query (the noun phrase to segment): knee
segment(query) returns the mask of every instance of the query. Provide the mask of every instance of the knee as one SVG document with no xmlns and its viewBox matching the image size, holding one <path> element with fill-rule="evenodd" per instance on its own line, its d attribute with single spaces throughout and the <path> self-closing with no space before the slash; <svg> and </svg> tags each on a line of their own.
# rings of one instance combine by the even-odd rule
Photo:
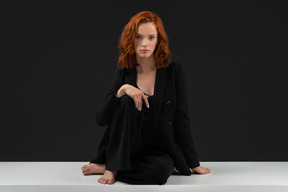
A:
<svg viewBox="0 0 288 192">
<path fill-rule="evenodd" d="M 158 167 L 159 173 L 160 171 L 162 176 L 163 174 L 163 176 L 168 178 L 171 174 L 173 172 L 174 166 L 173 161 L 169 156 L 169 160 L 168 158 L 163 161 L 162 164 L 161 163 Z"/>
<path fill-rule="evenodd" d="M 162 185 L 166 183 L 167 181 L 167 180 L 172 173 L 174 169 L 174 166 L 172 158 L 167 155 L 168 156 L 162 159 L 157 164 L 159 165 L 156 168 L 154 176 L 157 181 L 158 184 Z"/>
<path fill-rule="evenodd" d="M 111 123 L 117 127 L 118 127 L 117 123 L 125 123 L 125 122 L 137 123 L 137 126 L 141 127 L 140 126 L 143 122 L 144 116 L 143 112 L 139 111 L 135 106 L 134 100 L 129 96 L 125 94 L 125 95 L 121 97 L 118 104 L 113 113 L 114 113 L 112 118 Z"/>
</svg>

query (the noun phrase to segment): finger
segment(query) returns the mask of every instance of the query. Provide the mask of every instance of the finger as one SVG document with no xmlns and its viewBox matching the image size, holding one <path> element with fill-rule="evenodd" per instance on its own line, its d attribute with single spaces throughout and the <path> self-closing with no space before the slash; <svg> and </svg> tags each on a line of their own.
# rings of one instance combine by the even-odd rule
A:
<svg viewBox="0 0 288 192">
<path fill-rule="evenodd" d="M 135 99 L 134 99 L 137 110 L 140 110 L 139 105 L 140 101 L 139 103 L 139 99 L 138 95 L 135 95 Z"/>
<path fill-rule="evenodd" d="M 142 97 L 147 107 L 148 108 L 149 108 L 149 104 L 148 99 L 149 96 L 147 96 L 143 94 L 143 97 Z"/>
<path fill-rule="evenodd" d="M 136 107 L 139 111 L 139 106 L 138 108 L 139 104 L 139 103 L 137 95 L 134 95 L 133 98 L 135 105 L 135 109 Z"/>
<path fill-rule="evenodd" d="M 138 105 L 136 96 L 134 96 L 133 99 L 135 104 L 135 108 L 137 108 L 137 104 Z"/>
<path fill-rule="evenodd" d="M 139 108 L 141 112 L 142 109 L 142 97 L 143 91 L 142 93 L 138 95 L 139 103 Z"/>
</svg>

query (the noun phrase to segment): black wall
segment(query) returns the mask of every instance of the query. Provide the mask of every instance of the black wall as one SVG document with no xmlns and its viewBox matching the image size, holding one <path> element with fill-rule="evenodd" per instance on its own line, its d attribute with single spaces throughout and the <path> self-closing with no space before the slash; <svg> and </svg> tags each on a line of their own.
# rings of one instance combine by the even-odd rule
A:
<svg viewBox="0 0 288 192">
<path fill-rule="evenodd" d="M 105 128 L 96 126 L 95 117 L 98 105 L 102 102 L 111 82 L 118 55 L 118 40 L 123 28 L 132 16 L 141 11 L 148 10 L 157 13 L 162 19 L 169 38 L 173 60 L 184 65 L 188 82 L 191 125 L 201 161 L 273 161 L 288 160 L 287 145 L 287 93 L 287 80 L 285 67 L 287 63 L 287 11 L 284 4 L 261 1 L 182 1 L 104 1 L 89 3 L 83 1 L 53 4 L 48 1 L 36 1 L 13 3 L 2 5 L 4 12 L 1 23 L 4 54 L 1 58 L 0 75 L 1 79 L 0 106 L 1 117 L 0 138 L 0 161 L 88 161 L 94 158 L 99 139 Z"/>
</svg>

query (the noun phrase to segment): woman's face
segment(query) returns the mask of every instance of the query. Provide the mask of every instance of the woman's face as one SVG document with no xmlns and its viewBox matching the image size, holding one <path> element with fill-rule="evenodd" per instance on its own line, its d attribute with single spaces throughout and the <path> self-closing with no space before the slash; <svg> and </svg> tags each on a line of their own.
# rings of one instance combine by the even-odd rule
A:
<svg viewBox="0 0 288 192">
<path fill-rule="evenodd" d="M 155 23 L 149 22 L 147 23 L 143 23 L 138 26 L 138 30 L 136 36 L 135 43 L 134 43 L 136 55 L 139 57 L 144 58 L 149 58 L 151 55 L 153 58 L 153 53 L 155 49 L 157 42 L 157 30 L 154 24 Z"/>
</svg>

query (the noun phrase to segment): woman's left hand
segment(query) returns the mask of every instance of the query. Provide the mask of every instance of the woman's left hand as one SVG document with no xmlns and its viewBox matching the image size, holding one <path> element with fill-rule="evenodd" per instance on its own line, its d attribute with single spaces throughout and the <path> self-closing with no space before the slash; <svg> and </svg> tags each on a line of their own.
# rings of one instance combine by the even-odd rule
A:
<svg viewBox="0 0 288 192">
<path fill-rule="evenodd" d="M 190 170 L 194 171 L 193 172 L 200 174 L 205 174 L 213 172 L 210 170 L 210 169 L 202 167 L 203 166 L 199 166 Z"/>
</svg>

